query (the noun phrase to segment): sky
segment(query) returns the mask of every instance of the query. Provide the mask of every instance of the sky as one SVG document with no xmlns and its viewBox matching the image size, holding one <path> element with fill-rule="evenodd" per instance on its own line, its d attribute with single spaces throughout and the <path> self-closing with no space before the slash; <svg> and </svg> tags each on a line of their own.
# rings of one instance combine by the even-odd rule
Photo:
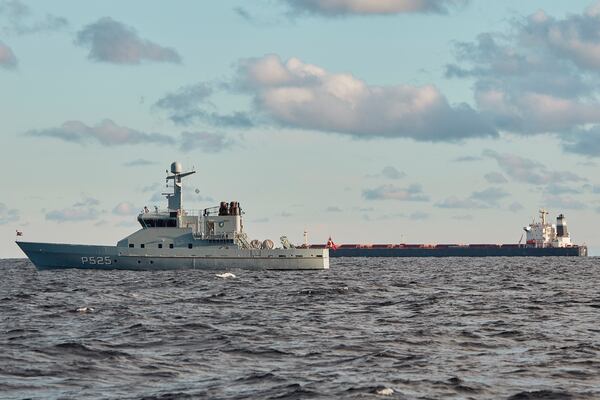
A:
<svg viewBox="0 0 600 400">
<path fill-rule="evenodd" d="M 244 228 L 251 238 L 275 240 L 283 235 L 300 244 L 306 229 L 311 243 L 325 243 L 329 235 L 338 243 L 515 243 L 542 206 L 553 218 L 564 212 L 574 243 L 589 245 L 591 254 L 600 255 L 600 167 L 600 1 L 385 0 L 275 0 L 202 2 L 198 1 L 105 1 L 101 2 L 0 0 L 0 166 L 5 172 L 0 207 L 0 257 L 23 257 L 14 242 L 17 229 L 23 232 L 23 240 L 111 245 L 138 229 L 135 216 L 144 206 L 165 208 L 165 171 L 175 159 L 197 173 L 184 180 L 184 208 L 201 209 L 226 201 L 239 201 L 244 211 Z"/>
</svg>

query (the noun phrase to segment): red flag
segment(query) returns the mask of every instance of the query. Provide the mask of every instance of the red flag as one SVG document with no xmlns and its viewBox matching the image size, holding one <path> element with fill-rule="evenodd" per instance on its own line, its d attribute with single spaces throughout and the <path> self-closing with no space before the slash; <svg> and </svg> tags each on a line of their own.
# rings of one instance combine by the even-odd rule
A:
<svg viewBox="0 0 600 400">
<path fill-rule="evenodd" d="M 16 236 L 23 236 L 23 232 L 18 230 L 16 230 Z"/>
<path fill-rule="evenodd" d="M 333 250 L 336 250 L 338 246 L 332 241 L 331 237 L 329 237 L 326 247 Z"/>
</svg>

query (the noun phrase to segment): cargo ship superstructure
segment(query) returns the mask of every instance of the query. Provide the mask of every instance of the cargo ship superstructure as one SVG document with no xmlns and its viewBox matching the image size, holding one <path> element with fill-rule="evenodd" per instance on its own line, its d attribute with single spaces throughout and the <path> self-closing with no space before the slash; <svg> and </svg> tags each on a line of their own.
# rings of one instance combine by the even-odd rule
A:
<svg viewBox="0 0 600 400">
<path fill-rule="evenodd" d="M 253 269 L 293 270 L 329 269 L 329 251 L 325 248 L 294 248 L 285 236 L 281 237 L 282 248 L 275 248 L 271 240 L 249 240 L 243 228 L 242 210 L 238 202 L 221 202 L 219 206 L 197 211 L 185 210 L 182 206 L 182 180 L 196 171 L 183 172 L 179 161 L 171 164 L 171 174 L 166 177 L 167 182 L 172 181 L 173 193 L 165 193 L 169 207 L 165 210 L 149 210 L 146 206 L 137 218 L 141 229 L 119 241 L 116 246 L 80 245 L 16 241 L 18 245 L 38 269 L 76 268 L 93 269 L 124 269 L 143 270 L 248 268 Z"/>
<path fill-rule="evenodd" d="M 561 213 L 556 220 L 556 224 L 551 224 L 547 222 L 548 211 L 540 209 L 540 221 L 535 221 L 523 228 L 526 242 L 522 243 L 523 235 L 519 243 L 511 244 L 410 244 L 405 243 L 395 244 L 346 244 L 336 245 L 330 238 L 326 244 L 305 245 L 309 248 L 328 248 L 330 252 L 330 257 L 514 257 L 545 256 L 588 256 L 587 246 L 572 244 L 565 216 Z"/>
</svg>

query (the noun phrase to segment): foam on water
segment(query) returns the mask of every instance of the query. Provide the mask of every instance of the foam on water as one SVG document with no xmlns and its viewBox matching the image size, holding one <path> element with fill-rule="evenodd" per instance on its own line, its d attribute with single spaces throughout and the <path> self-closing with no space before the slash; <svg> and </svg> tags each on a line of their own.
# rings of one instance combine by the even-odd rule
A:
<svg viewBox="0 0 600 400">
<path fill-rule="evenodd" d="M 225 273 L 216 274 L 217 277 L 224 278 L 224 279 L 231 278 L 235 278 L 236 276 L 235 274 L 228 272 L 223 272 Z"/>
</svg>

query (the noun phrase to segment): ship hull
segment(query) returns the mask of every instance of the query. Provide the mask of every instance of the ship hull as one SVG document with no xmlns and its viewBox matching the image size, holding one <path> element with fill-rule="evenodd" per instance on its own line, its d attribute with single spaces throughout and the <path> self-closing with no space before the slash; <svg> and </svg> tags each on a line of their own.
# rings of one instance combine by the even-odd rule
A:
<svg viewBox="0 0 600 400">
<path fill-rule="evenodd" d="M 528 257 L 563 256 L 578 257 L 587 256 L 587 247 L 583 246 L 579 246 L 559 248 L 541 248 L 510 246 L 483 247 L 449 247 L 441 248 L 437 247 L 425 248 L 346 248 L 330 249 L 329 256 L 333 258 L 340 257 Z"/>
<path fill-rule="evenodd" d="M 327 249 L 283 249 L 255 250 L 232 248 L 208 247 L 201 249 L 170 249 L 170 253 L 153 250 L 132 249 L 113 246 L 80 245 L 24 242 L 16 242 L 19 246 L 36 267 L 40 270 L 74 268 L 80 269 L 129 270 L 166 270 L 189 269 L 210 269 L 219 270 L 235 268 L 277 270 L 320 270 L 329 268 L 329 257 Z"/>
</svg>

